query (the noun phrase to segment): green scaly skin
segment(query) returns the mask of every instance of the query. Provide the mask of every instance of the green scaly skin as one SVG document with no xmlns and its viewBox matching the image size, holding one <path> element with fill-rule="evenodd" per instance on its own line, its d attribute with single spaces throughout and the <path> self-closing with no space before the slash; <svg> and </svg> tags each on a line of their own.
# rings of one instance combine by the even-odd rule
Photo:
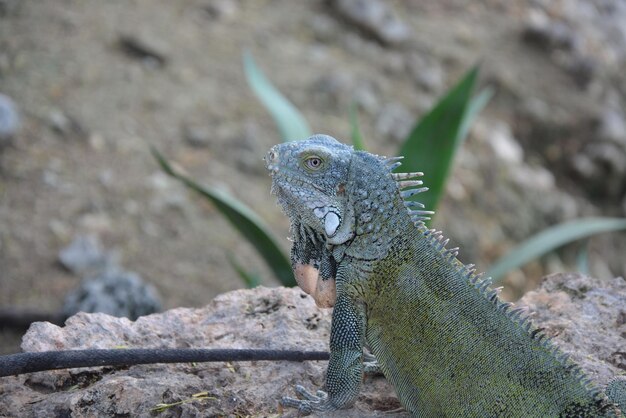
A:
<svg viewBox="0 0 626 418">
<path fill-rule="evenodd" d="M 537 328 L 533 327 L 521 310 L 499 300 L 496 291 L 489 288 L 490 282 L 456 259 L 456 249 L 447 250 L 441 234 L 427 229 L 422 221 L 428 213 L 407 202 L 407 189 L 417 191 L 418 182 L 406 182 L 420 173 L 392 174 L 398 161 L 355 150 L 326 135 L 316 135 L 306 140 L 277 145 L 266 155 L 266 164 L 273 177 L 272 189 L 291 221 L 293 238 L 292 261 L 295 270 L 302 265 L 312 266 L 321 281 L 335 281 L 336 286 L 330 343 L 331 354 L 326 377 L 326 392 L 318 391 L 316 396 L 299 386 L 295 388 L 302 399 L 282 398 L 283 405 L 296 408 L 303 414 L 349 407 L 357 397 L 364 372 L 363 347 L 369 347 L 386 377 L 393 385 L 404 408 L 416 417 L 616 417 L 622 415 L 614 403 L 626 401 L 626 380 L 614 380 L 604 393 L 592 384 L 576 364 L 571 361 Z"/>
</svg>

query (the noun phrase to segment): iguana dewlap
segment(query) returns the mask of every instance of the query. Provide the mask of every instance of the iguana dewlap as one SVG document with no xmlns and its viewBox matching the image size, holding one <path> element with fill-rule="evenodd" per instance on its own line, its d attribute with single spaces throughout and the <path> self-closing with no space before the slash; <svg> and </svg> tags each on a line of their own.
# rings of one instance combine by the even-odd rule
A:
<svg viewBox="0 0 626 418">
<path fill-rule="evenodd" d="M 313 297 L 318 307 L 327 308 L 334 306 L 336 295 L 336 287 L 334 278 L 330 278 L 322 279 L 318 268 L 311 264 L 304 264 L 295 262 L 293 268 L 295 277 L 299 287 Z"/>
<path fill-rule="evenodd" d="M 334 306 L 330 342 L 331 355 L 326 376 L 326 391 L 314 395 L 299 387 L 295 388 L 303 399 L 283 398 L 283 404 L 305 413 L 333 410 L 351 406 L 358 394 L 363 375 L 363 348 L 366 344 L 378 360 L 380 368 L 395 388 L 401 404 L 416 417 L 621 417 L 616 402 L 626 406 L 626 380 L 614 380 L 603 392 L 537 328 L 532 325 L 522 310 L 499 300 L 497 293 L 470 265 L 463 265 L 456 257 L 458 249 L 445 249 L 447 242 L 440 233 L 426 228 L 423 222 L 430 213 L 408 198 L 423 190 L 417 173 L 392 173 L 399 165 L 398 158 L 386 158 L 355 150 L 326 135 L 316 135 L 306 140 L 275 145 L 266 155 L 266 165 L 273 178 L 272 190 L 290 220 L 293 243 L 291 259 L 299 285 L 316 299 L 318 306 Z"/>
</svg>

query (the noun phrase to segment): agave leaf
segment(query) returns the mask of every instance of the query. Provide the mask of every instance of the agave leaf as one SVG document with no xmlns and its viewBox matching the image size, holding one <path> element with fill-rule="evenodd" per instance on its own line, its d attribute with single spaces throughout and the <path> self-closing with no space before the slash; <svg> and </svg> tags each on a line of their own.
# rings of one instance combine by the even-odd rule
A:
<svg viewBox="0 0 626 418">
<path fill-rule="evenodd" d="M 489 87 L 483 89 L 476 95 L 472 98 L 462 121 L 459 131 L 458 139 L 460 143 L 459 146 L 463 143 L 466 138 L 473 123 L 492 98 L 494 94 L 494 90 Z"/>
<path fill-rule="evenodd" d="M 356 150 L 365 150 L 363 138 L 360 129 L 359 125 L 358 106 L 356 102 L 352 102 L 349 110 L 350 114 L 351 133 L 351 137 L 353 145 Z"/>
<path fill-rule="evenodd" d="M 439 201 L 445 189 L 446 180 L 457 148 L 461 145 L 473 120 L 488 101 L 491 95 L 489 90 L 484 91 L 472 100 L 472 94 L 476 82 L 478 67 L 474 67 L 466 73 L 459 83 L 452 88 L 415 126 L 401 147 L 399 154 L 404 156 L 403 165 L 404 171 L 420 171 L 425 173 L 424 181 L 430 190 L 419 195 L 418 200 L 430 210 L 436 210 Z"/>
<path fill-rule="evenodd" d="M 256 64 L 250 53 L 246 52 L 243 54 L 244 68 L 248 83 L 255 94 L 272 116 L 278 128 L 283 141 L 289 141 L 307 138 L 311 135 L 311 130 L 306 120 L 296 107 L 284 97 L 276 87 L 275 88 Z"/>
<path fill-rule="evenodd" d="M 549 252 L 564 245 L 582 238 L 601 233 L 622 230 L 626 229 L 626 218 L 593 218 L 583 218 L 563 223 L 549 228 L 537 234 L 526 240 L 492 265 L 487 274 L 493 278 L 494 283 L 500 280 L 508 272 L 523 265 L 532 260 L 544 255 Z"/>
<path fill-rule="evenodd" d="M 296 285 L 289 260 L 284 254 L 270 232 L 268 228 L 255 212 L 226 192 L 213 188 L 202 186 L 173 168 L 155 147 L 151 147 L 151 152 L 160 165 L 164 172 L 180 181 L 186 186 L 212 202 L 231 224 L 236 229 L 251 243 L 283 285 L 292 287 Z"/>
<path fill-rule="evenodd" d="M 589 275 L 590 270 L 589 267 L 589 239 L 582 241 L 581 245 L 576 255 L 576 260 L 575 260 L 577 272 L 587 275 Z"/>
</svg>

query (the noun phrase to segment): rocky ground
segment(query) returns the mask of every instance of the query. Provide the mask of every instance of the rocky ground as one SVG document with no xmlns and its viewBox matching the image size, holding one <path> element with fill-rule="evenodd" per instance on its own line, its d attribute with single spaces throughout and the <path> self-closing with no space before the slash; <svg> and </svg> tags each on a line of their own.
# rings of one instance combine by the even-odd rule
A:
<svg viewBox="0 0 626 418">
<path fill-rule="evenodd" d="M 106 249 L 118 252 L 118 264 L 156 287 L 166 308 L 204 305 L 216 294 L 244 286 L 226 259 L 233 253 L 269 285 L 277 284 L 250 246 L 209 206 L 163 175 L 148 152 L 148 145 L 155 145 L 201 182 L 222 187 L 253 208 L 284 238 L 289 226 L 269 194 L 269 180 L 260 161 L 267 148 L 280 140 L 272 121 L 246 86 L 240 55 L 247 49 L 279 88 L 304 112 L 314 130 L 348 140 L 348 107 L 353 99 L 359 103 L 362 127 L 368 150 L 392 155 L 415 120 L 473 64 L 481 63 L 481 85 L 495 88 L 495 96 L 458 157 L 448 192 L 434 223 L 461 248 L 460 258 L 484 269 L 519 240 L 560 221 L 588 215 L 624 216 L 626 212 L 626 73 L 626 6 L 619 0 L 576 0 L 388 1 L 389 11 L 375 1 L 203 0 L 64 1 L 0 0 L 0 107 L 0 306 L 60 311 L 67 291 L 75 289 L 83 276 L 59 265 L 58 253 L 80 235 L 96 236 Z M 622 233 L 592 239 L 589 248 L 593 275 L 607 278 L 625 274 L 626 239 Z M 573 268 L 575 246 L 509 275 L 509 298 L 532 288 L 543 273 Z M 16 351 L 19 335 L 4 333 L 0 347 L 3 352 Z"/>
<path fill-rule="evenodd" d="M 44 372 L 0 378 L 0 416 L 40 417 L 57 416 L 87 417 L 96 416 L 178 417 L 253 416 L 280 416 L 278 401 L 283 394 L 293 394 L 293 386 L 300 383 L 310 389 L 323 385 L 326 362 L 249 362 L 174 364 L 157 364 L 122 367 L 87 368 Z M 298 289 L 274 288 L 260 288 L 223 293 L 202 309 L 180 308 L 140 318 L 135 322 L 102 314 L 77 314 L 62 328 L 46 323 L 35 323 L 25 337 L 21 347 L 28 352 L 64 349 L 188 347 L 294 349 L 327 350 L 330 328 L 329 310 L 319 310 L 311 299 Z M 626 327 L 626 281 L 622 278 L 603 280 L 571 274 L 549 276 L 536 291 L 529 292 L 519 303 L 535 312 L 535 323 L 578 363 L 593 380 L 602 387 L 615 376 L 626 371 L 626 354 L 623 350 Z M 393 389 L 382 376 L 365 377 L 363 388 L 353 408 L 323 415 L 330 417 L 383 417 L 400 406 Z M 171 404 L 158 413 L 154 410 L 160 404 Z M 285 410 L 286 416 L 297 416 L 293 411 Z M 393 416 L 404 417 L 409 415 L 396 412 Z"/>
</svg>

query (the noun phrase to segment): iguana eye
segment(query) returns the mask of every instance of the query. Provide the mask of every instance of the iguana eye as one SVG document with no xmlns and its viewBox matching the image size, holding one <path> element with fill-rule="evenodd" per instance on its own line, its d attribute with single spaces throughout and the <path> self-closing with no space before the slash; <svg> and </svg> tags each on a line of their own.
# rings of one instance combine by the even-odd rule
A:
<svg viewBox="0 0 626 418">
<path fill-rule="evenodd" d="M 323 160 L 319 157 L 314 155 L 307 157 L 304 161 L 305 167 L 311 170 L 317 170 L 321 168 L 323 164 Z"/>
</svg>

